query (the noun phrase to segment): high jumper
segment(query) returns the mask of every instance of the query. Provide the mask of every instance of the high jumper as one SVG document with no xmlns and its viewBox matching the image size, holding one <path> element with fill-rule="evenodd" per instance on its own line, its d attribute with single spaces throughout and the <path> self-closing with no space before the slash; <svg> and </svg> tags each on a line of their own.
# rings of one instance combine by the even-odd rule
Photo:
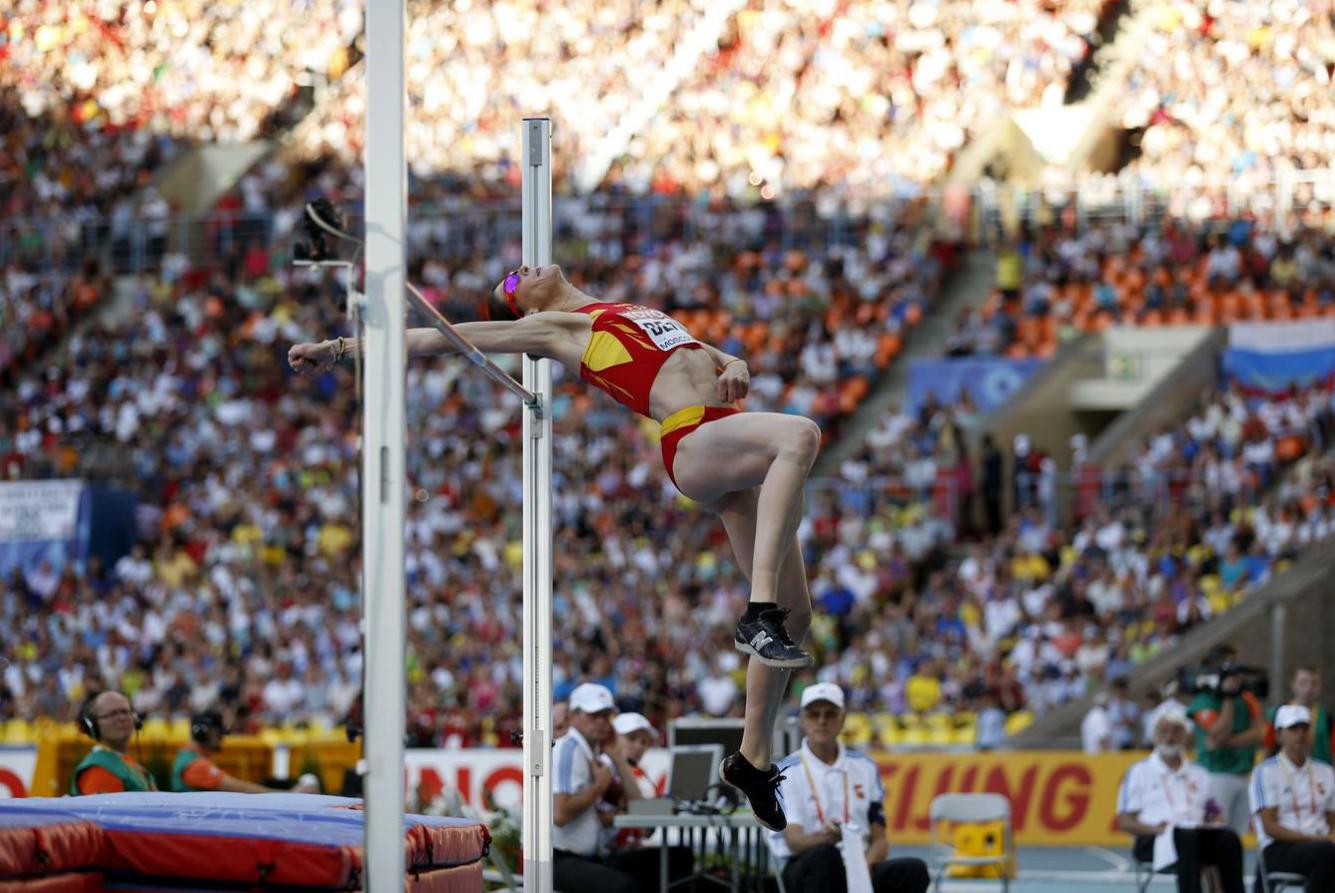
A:
<svg viewBox="0 0 1335 893">
<path fill-rule="evenodd" d="M 748 395 L 750 378 L 745 361 L 693 337 L 678 321 L 658 310 L 631 304 L 602 302 L 573 287 L 558 264 L 514 269 L 493 290 L 487 305 L 489 321 L 455 324 L 456 331 L 484 353 L 525 353 L 555 360 L 626 407 L 659 423 L 665 471 L 681 493 L 720 516 L 738 563 L 751 585 L 750 601 L 733 634 L 736 649 L 752 656 L 747 671 L 744 736 L 738 753 L 730 754 L 720 766 L 720 777 L 745 793 L 760 824 L 780 831 L 787 823 L 777 791 L 782 776 L 771 760 L 770 747 L 778 710 L 792 669 L 810 666 L 813 659 L 799 648 L 810 627 L 812 611 L 806 573 L 795 535 L 802 516 L 804 486 L 821 444 L 820 426 L 801 415 L 742 411 L 736 404 Z M 359 340 L 342 338 L 292 346 L 288 362 L 299 373 L 321 371 L 362 349 Z M 454 345 L 435 328 L 413 328 L 405 334 L 409 357 L 456 352 Z"/>
</svg>

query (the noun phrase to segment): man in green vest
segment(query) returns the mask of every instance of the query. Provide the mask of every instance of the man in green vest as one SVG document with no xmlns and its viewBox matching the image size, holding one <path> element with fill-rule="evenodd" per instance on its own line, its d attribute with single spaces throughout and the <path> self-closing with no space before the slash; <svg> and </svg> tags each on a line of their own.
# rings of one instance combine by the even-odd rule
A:
<svg viewBox="0 0 1335 893">
<path fill-rule="evenodd" d="M 191 718 L 191 743 L 179 751 L 173 763 L 171 785 L 174 792 L 209 791 L 221 791 L 243 793 L 270 793 L 279 790 L 237 778 L 223 771 L 213 763 L 210 756 L 220 751 L 226 729 L 222 715 L 217 711 L 204 711 Z"/>
<path fill-rule="evenodd" d="M 1311 757 L 1328 764 L 1332 763 L 1332 730 L 1330 713 L 1319 703 L 1322 681 L 1320 670 L 1313 666 L 1305 665 L 1295 669 L 1291 682 L 1291 698 L 1286 704 L 1307 707 L 1312 718 L 1308 742 Z M 1272 755 L 1278 750 L 1274 725 L 1274 719 L 1278 706 L 1267 710 L 1265 732 L 1265 745 Z"/>
<path fill-rule="evenodd" d="M 1216 649 L 1207 665 L 1218 670 L 1220 681 L 1217 690 L 1198 692 L 1188 707 L 1188 714 L 1196 726 L 1196 761 L 1210 773 L 1210 795 L 1221 811 L 1221 820 L 1241 836 L 1249 830 L 1251 820 L 1247 789 L 1247 783 L 1256 761 L 1256 752 L 1264 737 L 1263 709 L 1252 692 L 1242 690 L 1242 677 L 1232 670 L 1236 660 L 1236 650 L 1226 644 Z"/>
<path fill-rule="evenodd" d="M 141 724 L 127 697 L 118 691 L 104 691 L 90 696 L 81 708 L 78 721 L 81 730 L 95 741 L 94 747 L 75 767 L 70 786 L 70 795 L 82 795 L 131 791 L 152 791 L 157 789 L 152 777 L 128 752 L 130 742 Z"/>
</svg>

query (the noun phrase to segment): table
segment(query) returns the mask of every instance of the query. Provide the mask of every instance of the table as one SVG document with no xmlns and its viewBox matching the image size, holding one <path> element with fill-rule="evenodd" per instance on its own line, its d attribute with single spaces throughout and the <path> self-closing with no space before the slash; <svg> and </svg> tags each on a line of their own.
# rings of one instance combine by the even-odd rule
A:
<svg viewBox="0 0 1335 893">
<path fill-rule="evenodd" d="M 666 893 L 670 888 L 701 878 L 737 893 L 763 892 L 765 879 L 769 876 L 771 856 L 767 842 L 768 830 L 758 824 L 750 812 L 727 815 L 617 815 L 613 820 L 613 827 L 652 830 L 665 829 L 660 847 L 660 889 Z M 709 840 L 711 830 L 715 835 L 714 851 L 723 853 L 729 862 L 731 882 L 727 883 L 712 873 L 696 870 L 688 877 L 669 884 L 668 875 L 668 835 L 666 829 L 678 829 L 691 849 L 694 867 L 710 851 Z M 741 870 L 745 860 L 747 871 Z"/>
</svg>

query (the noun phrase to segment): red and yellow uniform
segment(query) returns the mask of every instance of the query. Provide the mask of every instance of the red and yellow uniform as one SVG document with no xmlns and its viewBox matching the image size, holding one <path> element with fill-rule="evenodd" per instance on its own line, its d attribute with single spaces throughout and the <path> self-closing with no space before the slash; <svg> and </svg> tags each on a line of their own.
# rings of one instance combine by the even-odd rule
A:
<svg viewBox="0 0 1335 893">
<path fill-rule="evenodd" d="M 681 323 L 661 311 L 626 303 L 592 303 L 577 310 L 594 318 L 590 340 L 581 360 L 580 373 L 584 380 L 608 393 L 615 401 L 648 418 L 651 389 L 658 373 L 670 355 L 678 349 L 704 349 L 704 345 L 694 338 Z M 665 469 L 675 485 L 673 466 L 677 444 L 684 436 L 704 424 L 740 411 L 732 407 L 707 407 L 702 405 L 687 407 L 674 413 L 662 422 L 661 445 Z"/>
</svg>

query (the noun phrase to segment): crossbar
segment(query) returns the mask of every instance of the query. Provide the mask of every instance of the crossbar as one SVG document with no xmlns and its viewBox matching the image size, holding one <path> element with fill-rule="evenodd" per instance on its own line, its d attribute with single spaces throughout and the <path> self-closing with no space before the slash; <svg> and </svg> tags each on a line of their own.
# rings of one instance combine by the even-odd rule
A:
<svg viewBox="0 0 1335 893">
<path fill-rule="evenodd" d="M 452 345 L 457 351 L 488 377 L 520 398 L 530 410 L 540 409 L 540 400 L 534 392 L 517 381 L 498 366 L 455 328 L 425 297 L 411 282 L 406 282 L 406 289 L 412 304 L 428 316 L 428 320 Z"/>
</svg>

